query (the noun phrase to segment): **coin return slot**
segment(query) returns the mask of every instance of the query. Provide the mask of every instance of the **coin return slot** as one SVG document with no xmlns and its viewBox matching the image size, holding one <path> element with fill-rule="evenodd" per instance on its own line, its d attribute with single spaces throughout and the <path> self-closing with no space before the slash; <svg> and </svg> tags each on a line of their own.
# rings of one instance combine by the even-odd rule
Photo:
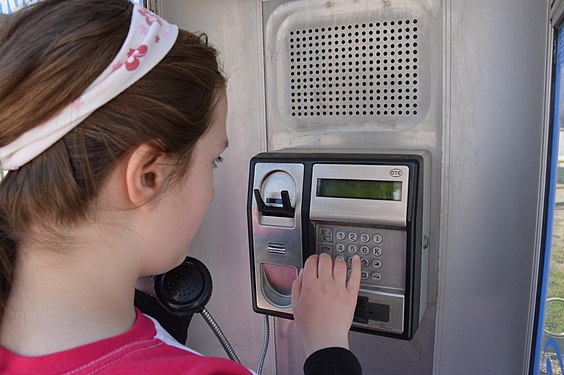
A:
<svg viewBox="0 0 564 375">
<path fill-rule="evenodd" d="M 297 268 L 293 266 L 265 263 L 261 263 L 261 271 L 262 291 L 265 298 L 275 306 L 283 308 L 290 307 L 291 305 L 291 295 L 292 283 L 297 277 Z"/>
</svg>

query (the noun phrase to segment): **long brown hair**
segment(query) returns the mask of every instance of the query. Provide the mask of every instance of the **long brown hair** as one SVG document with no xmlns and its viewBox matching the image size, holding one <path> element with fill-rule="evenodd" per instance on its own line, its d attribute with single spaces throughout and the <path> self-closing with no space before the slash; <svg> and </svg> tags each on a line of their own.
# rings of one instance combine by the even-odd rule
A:
<svg viewBox="0 0 564 375">
<path fill-rule="evenodd" d="M 64 230 L 92 217 L 93 204 L 109 174 L 123 157 L 137 145 L 150 141 L 179 164 L 170 180 L 172 183 L 185 175 L 194 145 L 209 127 L 218 91 L 226 85 L 218 63 L 216 50 L 208 45 L 206 37 L 181 30 L 176 43 L 164 59 L 142 79 L 95 112 L 73 130 L 46 151 L 16 171 L 9 172 L 0 184 L 0 324 L 13 280 L 18 246 L 32 228 L 64 240 Z M 110 63 L 120 48 L 128 32 L 132 4 L 126 0 L 44 0 L 12 15 L 0 29 L 0 146 L 8 144 L 26 131 L 44 122 L 78 97 Z"/>
</svg>

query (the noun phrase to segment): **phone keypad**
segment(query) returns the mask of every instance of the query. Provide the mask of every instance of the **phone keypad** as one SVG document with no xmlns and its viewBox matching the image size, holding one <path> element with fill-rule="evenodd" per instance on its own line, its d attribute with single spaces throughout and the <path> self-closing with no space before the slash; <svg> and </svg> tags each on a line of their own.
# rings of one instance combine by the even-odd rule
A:
<svg viewBox="0 0 564 375">
<path fill-rule="evenodd" d="M 316 249 L 318 254 L 323 253 L 327 253 L 334 259 L 340 258 L 346 261 L 349 274 L 352 261 L 353 255 L 359 255 L 361 259 L 361 283 L 371 285 L 380 286 L 385 282 L 386 268 L 385 257 L 386 245 L 385 230 L 379 230 L 376 228 L 369 228 L 351 227 L 335 225 L 316 225 Z"/>
</svg>

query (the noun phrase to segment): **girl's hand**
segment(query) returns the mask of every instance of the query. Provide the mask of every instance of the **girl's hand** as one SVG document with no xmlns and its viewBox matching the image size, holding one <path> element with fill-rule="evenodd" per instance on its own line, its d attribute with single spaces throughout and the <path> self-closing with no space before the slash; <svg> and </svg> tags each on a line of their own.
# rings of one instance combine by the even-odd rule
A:
<svg viewBox="0 0 564 375">
<path fill-rule="evenodd" d="M 326 254 L 309 256 L 299 276 L 292 284 L 292 304 L 294 317 L 304 344 L 307 356 L 322 348 L 333 347 L 339 347 L 348 348 L 348 332 L 352 324 L 360 283 L 360 259 L 357 255 L 353 257 L 351 273 L 347 284 L 347 266 L 344 260 L 338 258 L 333 262 L 330 256 Z"/>
</svg>

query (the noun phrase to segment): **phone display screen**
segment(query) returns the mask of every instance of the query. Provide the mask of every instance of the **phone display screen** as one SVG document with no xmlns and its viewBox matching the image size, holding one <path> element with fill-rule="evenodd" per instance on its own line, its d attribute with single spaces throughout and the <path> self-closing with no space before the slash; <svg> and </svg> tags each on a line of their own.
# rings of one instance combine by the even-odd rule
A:
<svg viewBox="0 0 564 375">
<path fill-rule="evenodd" d="M 343 179 L 331 179 L 319 178 L 317 181 L 317 188 L 316 195 L 319 197 L 344 198 L 382 200 L 401 201 L 402 186 L 402 182 L 396 181 L 363 180 Z"/>
</svg>

